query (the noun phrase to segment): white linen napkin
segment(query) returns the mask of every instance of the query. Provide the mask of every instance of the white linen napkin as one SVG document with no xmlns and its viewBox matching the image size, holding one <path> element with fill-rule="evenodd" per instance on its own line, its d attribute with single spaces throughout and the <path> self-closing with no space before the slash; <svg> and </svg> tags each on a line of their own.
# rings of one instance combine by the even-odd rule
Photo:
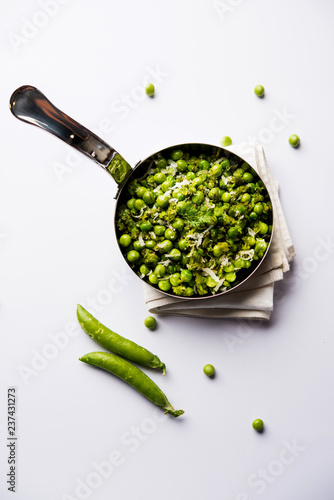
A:
<svg viewBox="0 0 334 500">
<path fill-rule="evenodd" d="M 268 252 L 264 260 L 251 278 L 241 285 L 234 291 L 215 297 L 211 297 L 199 300 L 183 299 L 167 296 L 144 282 L 144 296 L 149 312 L 154 314 L 211 318 L 221 318 L 270 319 L 270 315 L 273 308 L 273 299 L 274 283 L 283 279 L 283 274 L 289 270 L 289 263 L 296 254 L 279 198 L 278 187 L 273 178 L 266 159 L 263 147 L 258 144 L 242 144 L 226 148 L 244 159 L 257 171 L 267 188 L 273 204 L 274 222 L 273 238 Z"/>
</svg>

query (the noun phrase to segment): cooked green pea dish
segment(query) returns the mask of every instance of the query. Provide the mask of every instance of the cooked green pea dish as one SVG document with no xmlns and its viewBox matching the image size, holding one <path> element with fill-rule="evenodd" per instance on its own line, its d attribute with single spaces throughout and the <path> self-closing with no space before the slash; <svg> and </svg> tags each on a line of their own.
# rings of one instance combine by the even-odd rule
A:
<svg viewBox="0 0 334 500">
<path fill-rule="evenodd" d="M 256 172 L 244 161 L 230 152 L 219 150 L 212 156 L 205 155 L 193 156 L 181 149 L 176 149 L 167 157 L 157 157 L 145 176 L 129 182 L 124 200 L 117 212 L 116 221 L 118 241 L 126 260 L 138 276 L 162 291 L 182 297 L 208 296 L 229 290 L 245 279 L 259 263 L 266 252 L 272 232 L 272 207 L 267 190 Z"/>
</svg>

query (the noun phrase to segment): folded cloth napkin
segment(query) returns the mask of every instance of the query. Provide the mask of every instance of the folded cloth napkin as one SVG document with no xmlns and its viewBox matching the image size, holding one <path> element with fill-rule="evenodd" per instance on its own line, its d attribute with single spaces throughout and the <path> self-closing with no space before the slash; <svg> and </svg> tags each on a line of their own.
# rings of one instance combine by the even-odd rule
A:
<svg viewBox="0 0 334 500">
<path fill-rule="evenodd" d="M 165 295 L 156 289 L 144 283 L 144 297 L 150 313 L 165 315 L 185 316 L 209 318 L 223 318 L 270 319 L 270 315 L 273 308 L 273 299 L 274 283 L 283 279 L 283 274 L 289 270 L 289 263 L 295 255 L 295 251 L 287 225 L 278 194 L 278 187 L 273 178 L 268 165 L 263 148 L 258 144 L 241 144 L 236 146 L 231 146 L 227 149 L 246 160 L 259 174 L 267 188 L 273 204 L 274 222 L 273 238 L 268 252 L 264 260 L 251 278 L 235 290 L 223 295 L 199 300 L 182 299 Z"/>
</svg>

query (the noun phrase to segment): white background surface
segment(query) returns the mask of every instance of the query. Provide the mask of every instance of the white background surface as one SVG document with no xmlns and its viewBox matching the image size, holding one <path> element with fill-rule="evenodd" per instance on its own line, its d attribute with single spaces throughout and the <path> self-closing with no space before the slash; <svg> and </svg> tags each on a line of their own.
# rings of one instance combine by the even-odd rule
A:
<svg viewBox="0 0 334 500">
<path fill-rule="evenodd" d="M 226 500 L 332 500 L 334 495 L 333 462 L 334 377 L 333 302 L 330 283 L 333 272 L 333 246 L 332 199 L 334 175 L 332 153 L 334 7 L 330 0 L 312 1 L 221 0 L 219 9 L 212 1 L 94 0 L 53 1 L 54 11 L 43 16 L 42 1 L 1 1 L 1 150 L 0 215 L 1 297 L 0 498 L 14 497 L 7 489 L 7 387 L 15 385 L 18 393 L 17 424 L 17 500 L 68 499 L 166 500 L 172 498 Z M 267 324 L 160 317 L 155 333 L 144 328 L 143 321 L 147 314 L 140 281 L 131 277 L 117 249 L 113 228 L 115 183 L 86 157 L 72 156 L 70 148 L 52 136 L 12 118 L 7 104 L 12 91 L 23 84 L 36 85 L 60 108 L 104 137 L 131 163 L 165 146 L 186 141 L 218 143 L 223 135 L 230 135 L 235 143 L 254 138 L 264 145 L 272 172 L 279 183 L 282 202 L 298 255 L 287 278 L 276 287 L 276 302 L 272 319 Z M 180 419 L 169 418 L 119 380 L 78 362 L 78 357 L 97 348 L 78 328 L 69 337 L 77 302 L 87 305 L 98 317 L 116 331 L 148 347 L 166 362 L 169 375 L 151 374 L 176 407 L 186 410 Z M 144 97 L 139 89 L 147 76 L 157 86 L 154 100 Z M 96 470 L 97 465 L 110 460 L 114 450 L 120 457 L 112 471 L 104 463 L 104 478 Z M 211 381 L 201 371 L 206 362 L 214 364 L 218 375 Z M 303 145 L 296 151 L 287 142 L 290 133 L 299 133 Z M 264 419 L 266 432 L 258 435 L 250 426 L 254 418 Z M 265 99 L 257 99 L 252 88 L 260 82 L 266 89 Z M 293 453 L 283 450 L 295 444 L 299 450 Z M 112 292 L 105 292 L 114 277 Z M 130 104 L 120 103 L 130 95 Z"/>
</svg>

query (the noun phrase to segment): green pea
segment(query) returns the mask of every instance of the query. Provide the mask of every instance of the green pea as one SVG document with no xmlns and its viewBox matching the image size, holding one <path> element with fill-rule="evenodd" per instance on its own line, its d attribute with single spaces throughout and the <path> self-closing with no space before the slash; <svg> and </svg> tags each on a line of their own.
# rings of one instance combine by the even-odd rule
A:
<svg viewBox="0 0 334 500">
<path fill-rule="evenodd" d="M 156 245 L 156 241 L 152 240 L 146 240 L 145 243 L 146 248 L 153 249 L 154 249 Z"/>
<path fill-rule="evenodd" d="M 239 269 L 243 268 L 245 267 L 244 262 L 246 262 L 242 259 L 237 259 L 234 264 L 235 267 Z"/>
<path fill-rule="evenodd" d="M 175 198 L 180 201 L 183 201 L 185 198 L 185 196 L 181 189 L 180 191 L 178 188 L 178 190 L 174 190 L 172 194 L 173 198 Z"/>
<path fill-rule="evenodd" d="M 188 180 L 192 180 L 195 179 L 196 175 L 194 172 L 188 172 L 186 175 L 186 179 Z"/>
<path fill-rule="evenodd" d="M 167 165 L 167 160 L 164 158 L 162 157 L 156 160 L 156 166 L 161 169 L 165 168 Z"/>
<path fill-rule="evenodd" d="M 145 249 L 143 252 L 143 262 L 149 266 L 151 267 L 156 266 L 160 259 L 158 255 L 154 252 L 149 249 Z"/>
<path fill-rule="evenodd" d="M 230 265 L 226 266 L 223 267 L 224 272 L 227 273 L 232 273 L 234 271 L 234 267 L 231 263 Z"/>
<path fill-rule="evenodd" d="M 173 248 L 170 253 L 168 257 L 174 261 L 177 261 L 181 259 L 181 251 L 179 249 L 175 248 Z"/>
<path fill-rule="evenodd" d="M 150 270 L 147 265 L 143 264 L 140 267 L 140 273 L 144 275 L 149 275 L 147 274 L 151 271 Z"/>
<path fill-rule="evenodd" d="M 135 201 L 137 201 L 133 198 L 131 198 L 131 199 L 127 201 L 127 206 L 130 210 L 135 208 Z"/>
<path fill-rule="evenodd" d="M 236 279 L 236 274 L 232 272 L 233 273 L 227 273 L 225 276 L 225 278 L 227 282 L 234 282 Z"/>
<path fill-rule="evenodd" d="M 173 247 L 173 243 L 169 240 L 167 239 L 158 244 L 158 248 L 161 254 L 162 253 L 169 253 Z"/>
<path fill-rule="evenodd" d="M 138 198 L 138 199 L 135 200 L 135 208 L 140 211 L 140 210 L 146 206 L 146 204 L 143 200 Z"/>
<path fill-rule="evenodd" d="M 202 170 L 208 170 L 210 166 L 210 163 L 205 159 L 201 159 L 198 163 L 198 167 Z"/>
<path fill-rule="evenodd" d="M 242 195 L 241 202 L 244 203 L 249 203 L 249 202 L 251 198 L 251 196 L 247 193 L 246 193 Z"/>
<path fill-rule="evenodd" d="M 144 193 L 147 191 L 147 188 L 143 186 L 139 186 L 136 191 L 136 196 L 139 198 L 143 198 Z"/>
<path fill-rule="evenodd" d="M 228 136 L 223 136 L 221 140 L 221 144 L 223 147 L 227 147 L 231 145 L 232 143 L 232 139 Z"/>
<path fill-rule="evenodd" d="M 250 166 L 247 162 L 243 162 L 241 166 L 242 169 L 246 171 L 247 170 L 251 167 Z"/>
<path fill-rule="evenodd" d="M 253 421 L 252 426 L 255 430 L 260 431 L 264 428 L 264 423 L 261 419 L 257 419 Z"/>
<path fill-rule="evenodd" d="M 244 215 L 246 212 L 246 207 L 244 205 L 240 204 L 238 204 L 237 206 L 236 204 L 235 211 L 235 215 L 237 216 Z"/>
<path fill-rule="evenodd" d="M 247 239 L 249 246 L 254 246 L 255 244 L 255 238 L 251 236 L 250 235 Z"/>
<path fill-rule="evenodd" d="M 146 231 L 150 231 L 152 228 L 152 224 L 148 221 L 146 221 L 140 224 L 140 230 L 146 232 Z"/>
<path fill-rule="evenodd" d="M 168 265 L 168 272 L 170 273 L 174 273 L 178 270 L 177 269 L 176 265 L 170 265 L 172 264 Z"/>
<path fill-rule="evenodd" d="M 159 172 L 154 175 L 154 179 L 157 184 L 161 184 L 166 181 L 166 175 L 164 173 L 160 172 Z"/>
<path fill-rule="evenodd" d="M 264 240 L 260 239 L 261 240 L 257 240 L 255 246 L 254 250 L 256 254 L 258 254 L 259 257 L 262 257 L 264 254 L 267 248 L 267 244 Z"/>
<path fill-rule="evenodd" d="M 256 85 L 254 89 L 254 93 L 259 97 L 263 97 L 265 92 L 265 90 L 263 86 L 261 85 Z"/>
<path fill-rule="evenodd" d="M 128 247 L 132 241 L 130 235 L 126 234 L 124 234 L 120 237 L 119 242 L 122 247 Z"/>
<path fill-rule="evenodd" d="M 182 158 L 183 156 L 183 151 L 181 150 L 174 150 L 171 155 L 171 158 L 175 161 L 176 161 Z"/>
<path fill-rule="evenodd" d="M 224 253 L 224 249 L 220 244 L 216 244 L 213 248 L 213 254 L 215 257 L 219 257 Z"/>
<path fill-rule="evenodd" d="M 183 251 L 187 248 L 189 244 L 187 240 L 188 239 L 181 239 L 178 244 L 180 250 Z"/>
<path fill-rule="evenodd" d="M 181 271 L 181 281 L 184 282 L 190 282 L 192 280 L 193 276 L 190 270 L 185 269 Z"/>
<path fill-rule="evenodd" d="M 155 267 L 154 274 L 156 275 L 160 278 L 164 276 L 166 272 L 166 269 L 164 265 L 160 264 L 159 264 Z"/>
<path fill-rule="evenodd" d="M 148 190 L 147 189 L 144 193 L 142 198 L 145 203 L 149 205 L 153 205 L 155 201 L 155 195 L 152 191 Z"/>
<path fill-rule="evenodd" d="M 251 183 L 254 177 L 253 176 L 250 172 L 245 172 L 242 177 L 243 177 L 243 180 L 248 183 Z"/>
<path fill-rule="evenodd" d="M 160 280 L 158 284 L 159 289 L 166 292 L 170 290 L 171 286 L 169 280 Z"/>
<path fill-rule="evenodd" d="M 185 291 L 184 292 L 184 296 L 189 297 L 193 296 L 194 295 L 194 291 L 192 287 L 186 287 Z"/>
<path fill-rule="evenodd" d="M 292 147 L 297 148 L 300 144 L 300 139 L 298 135 L 294 134 L 291 134 L 289 138 L 289 143 Z"/>
<path fill-rule="evenodd" d="M 198 205 L 202 203 L 203 203 L 205 196 L 203 192 L 201 191 L 197 191 L 192 197 L 192 202 Z"/>
<path fill-rule="evenodd" d="M 258 215 L 262 215 L 263 211 L 263 205 L 261 203 L 257 203 L 254 207 L 253 211 Z"/>
<path fill-rule="evenodd" d="M 181 261 L 181 263 L 182 267 L 186 267 L 189 262 L 189 258 L 186 255 L 182 254 Z"/>
<path fill-rule="evenodd" d="M 171 189 L 175 182 L 173 181 L 168 180 L 164 181 L 161 185 L 161 189 L 164 193 L 165 192 Z"/>
<path fill-rule="evenodd" d="M 144 323 L 145 326 L 150 329 L 154 329 L 156 326 L 156 319 L 154 317 L 150 316 L 149 316 L 145 318 Z"/>
<path fill-rule="evenodd" d="M 239 228 L 234 226 L 234 227 L 229 228 L 228 233 L 228 237 L 232 239 L 236 239 L 239 235 L 240 234 L 239 229 Z"/>
<path fill-rule="evenodd" d="M 137 262 L 135 261 L 139 260 L 140 256 L 139 252 L 135 250 L 132 250 L 128 252 L 127 257 L 128 261 L 131 262 Z"/>
<path fill-rule="evenodd" d="M 183 159 L 179 159 L 177 162 L 177 170 L 181 172 L 183 172 L 187 171 L 188 163 Z"/>
<path fill-rule="evenodd" d="M 241 168 L 237 168 L 233 173 L 233 177 L 237 180 L 238 180 L 242 179 L 244 172 L 245 171 Z"/>
<path fill-rule="evenodd" d="M 210 169 L 209 174 L 213 177 L 219 177 L 222 173 L 223 168 L 221 164 L 214 164 Z"/>
<path fill-rule="evenodd" d="M 231 197 L 230 193 L 226 192 L 223 193 L 221 198 L 224 203 L 229 203 L 231 199 Z"/>
<path fill-rule="evenodd" d="M 184 221 L 182 219 L 178 218 L 177 220 L 176 218 L 172 225 L 176 230 L 181 231 L 184 227 Z"/>
<path fill-rule="evenodd" d="M 254 211 L 249 214 L 249 219 L 254 220 L 256 220 L 258 216 L 257 215 Z"/>
<path fill-rule="evenodd" d="M 188 206 L 188 202 L 184 201 L 179 201 L 176 205 L 176 207 L 177 213 L 182 214 L 184 214 L 187 210 Z"/>
<path fill-rule="evenodd" d="M 138 251 L 140 252 L 144 247 L 145 249 L 145 243 L 141 242 L 138 240 L 134 241 L 133 244 L 134 250 Z"/>
<path fill-rule="evenodd" d="M 203 367 L 203 371 L 206 376 L 211 377 L 215 374 L 215 369 L 213 365 L 211 364 L 207 364 Z"/>
<path fill-rule="evenodd" d="M 166 227 L 161 225 L 155 225 L 153 229 L 154 233 L 158 236 L 160 236 L 164 235 Z"/>
<path fill-rule="evenodd" d="M 210 275 L 207 279 L 206 283 L 210 288 L 214 288 L 217 284 L 217 283 Z"/>
<path fill-rule="evenodd" d="M 262 221 L 260 226 L 259 233 L 259 234 L 264 235 L 268 233 L 268 229 L 269 229 L 267 224 L 263 222 Z"/>
<path fill-rule="evenodd" d="M 157 284 L 159 280 L 158 279 L 157 275 L 156 275 L 153 273 L 151 273 L 148 277 L 149 280 L 151 284 Z"/>
<path fill-rule="evenodd" d="M 173 286 L 178 286 L 181 282 L 181 278 L 180 273 L 177 273 L 173 274 L 170 278 L 170 282 L 172 285 Z"/>
<path fill-rule="evenodd" d="M 159 195 L 156 200 L 156 204 L 158 207 L 163 208 L 167 207 L 169 203 L 170 197 L 166 195 Z"/>
<path fill-rule="evenodd" d="M 167 228 L 164 234 L 165 238 L 169 240 L 174 241 L 177 237 L 177 232 L 172 230 L 171 228 Z"/>
<path fill-rule="evenodd" d="M 192 182 L 192 186 L 196 188 L 197 187 L 204 183 L 206 179 L 205 176 L 201 176 L 203 175 L 199 176 L 198 176 L 194 178 Z"/>
<path fill-rule="evenodd" d="M 221 190 L 217 187 L 215 187 L 211 189 L 208 194 L 209 198 L 215 201 L 219 199 L 221 196 Z"/>
<path fill-rule="evenodd" d="M 155 88 L 153 84 L 151 83 L 149 84 L 145 87 L 146 94 L 150 97 L 153 97 L 155 93 Z"/>
</svg>

